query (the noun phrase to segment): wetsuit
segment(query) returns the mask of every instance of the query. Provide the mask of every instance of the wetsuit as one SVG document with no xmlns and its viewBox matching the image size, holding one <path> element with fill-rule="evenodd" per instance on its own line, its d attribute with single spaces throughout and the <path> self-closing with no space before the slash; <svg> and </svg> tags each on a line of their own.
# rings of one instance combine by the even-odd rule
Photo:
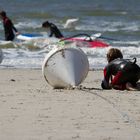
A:
<svg viewBox="0 0 140 140">
<path fill-rule="evenodd" d="M 7 17 L 6 16 L 3 20 L 3 24 L 5 33 L 5 40 L 8 41 L 13 41 L 15 36 L 13 31 L 17 32 L 17 30 L 14 26 L 11 20 Z"/>
<path fill-rule="evenodd" d="M 62 38 L 63 36 L 59 30 L 56 26 L 57 25 L 55 25 L 52 23 L 50 23 L 50 35 L 48 36 L 52 37 L 53 35 L 57 38 Z"/>
<path fill-rule="evenodd" d="M 111 87 L 109 86 L 109 82 L 111 79 L 111 84 L 113 88 L 121 90 L 124 90 L 126 88 L 126 84 L 127 82 L 131 83 L 134 87 L 136 86 L 136 82 L 140 79 L 140 67 L 136 64 L 136 60 L 134 57 L 134 60 L 122 59 L 116 59 L 112 61 L 105 67 L 104 72 L 104 80 L 103 80 L 101 85 L 103 89 L 110 89 Z"/>
</svg>

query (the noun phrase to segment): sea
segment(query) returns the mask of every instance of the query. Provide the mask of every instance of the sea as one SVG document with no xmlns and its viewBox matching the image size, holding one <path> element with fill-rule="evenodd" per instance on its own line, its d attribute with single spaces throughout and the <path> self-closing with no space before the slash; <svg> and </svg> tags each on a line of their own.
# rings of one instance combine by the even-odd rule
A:
<svg viewBox="0 0 140 140">
<path fill-rule="evenodd" d="M 101 36 L 97 39 L 101 39 L 110 45 L 110 47 L 102 48 L 96 48 L 80 47 L 84 51 L 88 58 L 90 66 L 90 69 L 103 69 L 107 63 L 106 56 L 107 51 L 111 47 L 117 48 L 121 50 L 125 58 L 130 59 L 136 57 L 137 59 L 137 64 L 140 65 L 140 0 L 0 0 L 0 10 L 3 10 L 7 12 L 7 16 L 11 19 L 17 29 L 19 33 L 47 34 L 48 34 L 48 30 L 41 28 L 43 21 L 49 21 L 55 24 L 61 31 L 65 37 L 69 37 L 78 34 L 86 34 L 90 35 L 98 33 L 101 33 Z M 1 62 L 0 66 L 1 68 L 5 67 L 12 68 L 26 68 L 41 69 L 44 60 L 46 56 L 50 50 L 50 46 L 48 47 L 41 42 L 36 42 L 41 46 L 46 46 L 41 48 L 28 47 L 27 44 L 32 46 L 31 42 L 22 42 L 16 38 L 13 43 L 14 45 L 9 44 L 4 46 L 2 42 L 0 46 L 3 56 L 2 64 Z M 4 41 L 4 34 L 2 20 L 0 20 L 0 42 Z M 67 21 L 73 19 L 77 20 L 76 24 L 71 27 L 65 27 Z"/>
</svg>

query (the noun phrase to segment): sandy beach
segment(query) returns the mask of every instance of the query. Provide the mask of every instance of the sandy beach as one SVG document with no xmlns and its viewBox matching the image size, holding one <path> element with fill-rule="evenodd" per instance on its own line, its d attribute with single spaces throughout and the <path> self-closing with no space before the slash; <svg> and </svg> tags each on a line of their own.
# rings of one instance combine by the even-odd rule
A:
<svg viewBox="0 0 140 140">
<path fill-rule="evenodd" d="M 0 69 L 0 140 L 140 140 L 140 91 L 101 90 L 100 84 L 103 76 L 101 71 L 90 71 L 87 77 L 83 83 L 81 83 L 82 87 L 81 89 L 68 90 L 60 89 L 54 89 L 49 85 L 47 83 L 42 75 L 41 69 L 12 69 L 7 68 L 3 69 Z"/>
</svg>

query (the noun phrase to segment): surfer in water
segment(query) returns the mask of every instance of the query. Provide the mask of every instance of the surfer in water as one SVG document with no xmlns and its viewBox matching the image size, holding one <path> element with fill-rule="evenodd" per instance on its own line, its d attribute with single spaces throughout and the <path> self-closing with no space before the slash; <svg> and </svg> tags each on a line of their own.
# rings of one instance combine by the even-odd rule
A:
<svg viewBox="0 0 140 140">
<path fill-rule="evenodd" d="M 62 34 L 55 24 L 51 23 L 47 21 L 46 21 L 42 23 L 42 27 L 45 28 L 50 28 L 50 33 L 49 37 L 55 36 L 57 38 L 63 38 L 63 35 Z"/>
<path fill-rule="evenodd" d="M 110 89 L 125 90 L 140 90 L 138 83 L 137 83 L 140 78 L 140 68 L 136 63 L 136 58 L 130 59 L 123 59 L 123 56 L 120 50 L 115 48 L 111 48 L 108 52 L 107 54 L 107 58 L 108 64 L 104 69 L 104 78 L 101 84 L 101 87 L 104 89 Z"/>
<path fill-rule="evenodd" d="M 1 19 L 2 17 L 4 29 L 5 35 L 5 40 L 8 41 L 13 41 L 15 37 L 14 31 L 17 35 L 18 33 L 18 32 L 16 28 L 14 26 L 12 22 L 7 16 L 5 11 L 1 11 L 0 14 Z"/>
</svg>

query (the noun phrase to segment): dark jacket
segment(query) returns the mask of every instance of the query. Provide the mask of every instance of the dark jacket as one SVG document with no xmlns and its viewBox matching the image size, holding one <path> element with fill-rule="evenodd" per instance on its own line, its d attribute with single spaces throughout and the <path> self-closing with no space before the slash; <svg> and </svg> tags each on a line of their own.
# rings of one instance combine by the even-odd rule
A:
<svg viewBox="0 0 140 140">
<path fill-rule="evenodd" d="M 53 35 L 57 38 L 62 38 L 63 36 L 59 29 L 58 30 L 57 26 L 52 23 L 50 23 L 50 35 L 48 36 L 52 37 Z"/>
<path fill-rule="evenodd" d="M 132 60 L 124 59 L 116 59 L 112 61 L 104 68 L 104 80 L 103 80 L 101 85 L 103 89 L 107 89 L 111 88 L 109 87 L 109 83 L 110 79 L 111 81 L 112 86 L 116 85 L 120 85 L 120 89 L 124 87 L 127 82 L 130 82 L 134 87 L 136 84 L 136 83 L 140 78 L 140 68 L 136 63 L 136 59 Z"/>
<path fill-rule="evenodd" d="M 15 36 L 14 31 L 17 32 L 17 30 L 14 26 L 11 20 L 7 17 L 6 16 L 3 20 L 3 24 L 5 33 L 5 40 L 7 41 L 11 40 L 9 41 L 13 41 Z"/>
</svg>

